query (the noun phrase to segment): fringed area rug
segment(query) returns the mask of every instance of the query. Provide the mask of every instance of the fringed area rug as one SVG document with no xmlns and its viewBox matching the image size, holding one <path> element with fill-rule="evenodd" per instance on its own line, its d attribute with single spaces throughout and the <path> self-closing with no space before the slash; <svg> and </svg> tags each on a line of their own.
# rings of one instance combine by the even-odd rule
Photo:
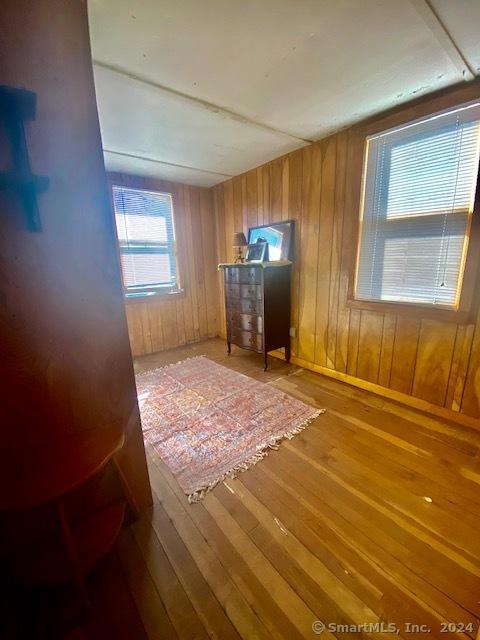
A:
<svg viewBox="0 0 480 640">
<path fill-rule="evenodd" d="M 249 468 L 265 456 L 269 448 L 275 448 L 283 438 L 291 439 L 325 410 L 312 407 L 270 386 L 215 363 L 203 355 L 138 375 L 136 378 L 144 437 L 168 466 L 191 502 L 197 502 L 219 482 Z"/>
</svg>

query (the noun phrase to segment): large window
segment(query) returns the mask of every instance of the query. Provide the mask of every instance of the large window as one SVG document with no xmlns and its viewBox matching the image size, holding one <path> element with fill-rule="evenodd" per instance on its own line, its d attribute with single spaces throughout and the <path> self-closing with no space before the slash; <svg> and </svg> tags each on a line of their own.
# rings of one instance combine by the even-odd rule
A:
<svg viewBox="0 0 480 640">
<path fill-rule="evenodd" d="M 476 189 L 479 156 L 480 104 L 467 105 L 369 137 L 367 143 L 363 182 L 360 231 L 354 295 L 356 300 L 417 304 L 454 310 L 458 309 Z"/>
<path fill-rule="evenodd" d="M 171 194 L 129 188 L 121 186 L 112 186 L 113 199 L 125 293 L 127 297 L 133 297 L 169 293 L 178 290 L 178 283 L 172 199 Z"/>
</svg>

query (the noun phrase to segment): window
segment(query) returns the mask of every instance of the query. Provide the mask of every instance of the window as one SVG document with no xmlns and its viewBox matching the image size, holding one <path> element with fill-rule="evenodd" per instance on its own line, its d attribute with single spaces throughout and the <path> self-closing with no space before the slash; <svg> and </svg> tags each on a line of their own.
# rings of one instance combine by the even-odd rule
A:
<svg viewBox="0 0 480 640">
<path fill-rule="evenodd" d="M 178 283 L 173 216 L 172 198 L 170 194 L 134 189 L 121 186 L 112 186 L 115 217 L 119 243 L 123 280 L 126 296 L 131 297 L 169 293 L 178 290 Z"/>
<path fill-rule="evenodd" d="M 458 309 L 476 189 L 479 155 L 480 103 L 470 104 L 368 137 L 364 170 L 359 242 L 354 295 L 356 300 L 411 303 L 454 310 Z"/>
</svg>

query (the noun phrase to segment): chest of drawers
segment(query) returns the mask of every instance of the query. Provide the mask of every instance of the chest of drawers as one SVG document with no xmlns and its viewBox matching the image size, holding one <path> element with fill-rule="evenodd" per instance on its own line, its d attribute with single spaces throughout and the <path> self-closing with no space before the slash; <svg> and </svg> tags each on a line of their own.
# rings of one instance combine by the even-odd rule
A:
<svg viewBox="0 0 480 640">
<path fill-rule="evenodd" d="M 227 349 L 230 355 L 232 344 L 262 354 L 264 358 L 264 369 L 267 369 L 267 355 L 269 351 L 284 347 L 286 360 L 290 359 L 290 291 L 291 263 L 285 262 L 226 264 L 218 265 L 224 272 L 224 282 L 226 317 Z"/>
</svg>

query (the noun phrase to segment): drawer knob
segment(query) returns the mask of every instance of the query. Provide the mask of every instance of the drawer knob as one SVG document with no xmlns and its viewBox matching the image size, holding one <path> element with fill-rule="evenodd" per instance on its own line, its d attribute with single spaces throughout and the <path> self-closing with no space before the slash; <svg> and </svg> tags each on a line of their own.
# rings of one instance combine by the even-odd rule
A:
<svg viewBox="0 0 480 640">
<path fill-rule="evenodd" d="M 250 345 L 251 343 L 252 345 L 255 344 L 256 341 L 255 336 L 254 338 L 253 336 L 249 338 Z"/>
</svg>

